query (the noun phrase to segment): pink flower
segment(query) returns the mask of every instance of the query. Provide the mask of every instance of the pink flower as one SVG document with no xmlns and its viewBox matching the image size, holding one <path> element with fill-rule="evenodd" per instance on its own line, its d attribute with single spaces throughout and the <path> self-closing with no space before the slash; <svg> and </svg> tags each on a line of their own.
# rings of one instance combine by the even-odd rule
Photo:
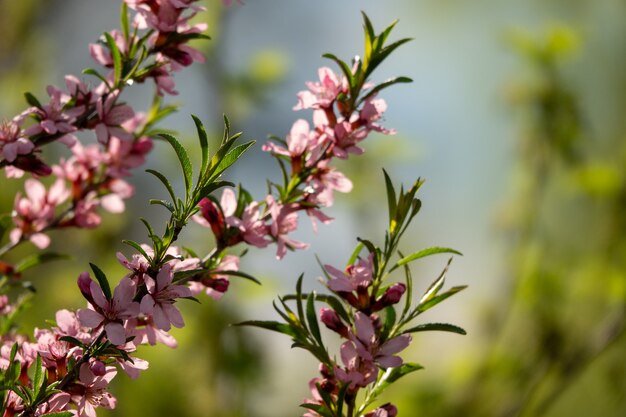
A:
<svg viewBox="0 0 626 417">
<path fill-rule="evenodd" d="M 60 90 L 52 86 L 48 86 L 47 90 L 50 97 L 50 102 L 40 108 L 33 108 L 32 113 L 39 122 L 31 126 L 25 130 L 25 135 L 32 136 L 44 133 L 50 135 L 61 135 L 57 140 L 71 147 L 77 142 L 77 138 L 69 133 L 76 131 L 77 129 L 74 125 L 77 116 L 83 113 L 84 107 L 71 107 L 66 110 L 66 106 L 71 97 L 64 93 Z"/>
<path fill-rule="evenodd" d="M 79 372 L 79 381 L 83 389 L 81 394 L 71 394 L 71 401 L 76 404 L 79 417 L 97 417 L 95 408 L 100 407 L 111 409 L 115 408 L 116 404 L 116 400 L 107 390 L 108 386 L 111 381 L 117 374 L 115 367 L 106 367 L 104 375 L 98 376 L 92 372 L 88 363 L 81 364 Z"/>
<path fill-rule="evenodd" d="M 266 199 L 268 210 L 270 213 L 272 221 L 270 228 L 270 233 L 278 243 L 276 258 L 281 259 L 285 256 L 287 249 L 306 249 L 310 245 L 288 238 L 287 234 L 296 230 L 298 217 L 297 211 L 298 207 L 292 204 L 286 205 L 275 201 L 272 195 L 268 195 Z"/>
<path fill-rule="evenodd" d="M 226 255 L 216 267 L 206 273 L 199 282 L 195 281 L 190 282 L 189 287 L 193 295 L 197 294 L 204 290 L 211 297 L 215 300 L 219 300 L 225 293 L 228 289 L 229 285 L 228 275 L 218 273 L 222 271 L 239 271 L 239 257 L 232 255 Z"/>
<path fill-rule="evenodd" d="M 173 326 L 180 328 L 184 326 L 184 322 L 179 310 L 174 305 L 176 298 L 182 298 L 192 296 L 190 289 L 183 285 L 176 285 L 172 283 L 173 275 L 172 267 L 166 264 L 162 268 L 155 279 L 145 274 L 144 279 L 148 292 L 141 300 L 140 311 L 145 314 L 152 317 L 157 328 L 167 331 Z"/>
<path fill-rule="evenodd" d="M 59 179 L 53 184 L 48 192 L 42 183 L 34 179 L 27 179 L 25 185 L 26 197 L 22 197 L 19 192 L 16 196 L 13 215 L 13 222 L 17 227 L 10 232 L 10 239 L 13 244 L 26 237 L 41 250 L 49 245 L 50 239 L 43 232 L 50 224 L 54 220 L 55 212 L 55 208 L 66 200 L 69 196 L 69 192 L 66 190 L 64 181 Z"/>
<path fill-rule="evenodd" d="M 271 152 L 278 155 L 283 155 L 292 158 L 299 158 L 315 143 L 315 134 L 310 130 L 309 123 L 303 119 L 298 119 L 293 125 L 289 135 L 287 135 L 287 148 L 280 146 L 278 146 L 271 142 L 263 145 L 262 149 L 267 152 Z"/>
<path fill-rule="evenodd" d="M 68 410 L 68 407 L 70 399 L 70 394 L 64 392 L 60 392 L 53 395 L 45 402 L 37 407 L 34 414 L 35 417 L 43 416 L 57 413 Z"/>
<path fill-rule="evenodd" d="M 31 153 L 35 147 L 33 142 L 26 138 L 25 134 L 20 127 L 21 122 L 11 121 L 7 121 L 0 123 L 0 156 L 7 160 L 9 162 L 14 162 L 18 155 L 25 155 Z"/>
<path fill-rule="evenodd" d="M 391 129 L 386 129 L 375 122 L 382 118 L 382 114 L 387 110 L 387 105 L 384 99 L 377 99 L 373 96 L 370 96 L 364 103 L 359 115 L 361 120 L 364 122 L 368 130 L 374 130 L 386 134 L 395 134 L 395 130 Z"/>
<path fill-rule="evenodd" d="M 397 408 L 393 405 L 389 403 L 388 403 L 364 415 L 363 417 L 396 417 L 397 415 Z"/>
<path fill-rule="evenodd" d="M 339 94 L 348 88 L 346 81 L 338 78 L 336 74 L 328 67 L 321 67 L 318 71 L 320 82 L 307 82 L 306 85 L 310 91 L 302 91 L 298 93 L 298 104 L 292 109 L 297 110 L 312 108 L 316 109 L 321 108 L 328 108 L 333 104 Z"/>
<path fill-rule="evenodd" d="M 351 342 L 355 344 L 351 347 L 346 348 L 349 349 L 355 348 L 358 356 L 364 360 L 375 362 L 382 368 L 397 367 L 403 364 L 402 358 L 392 355 L 405 349 L 411 341 L 411 336 L 407 334 L 400 335 L 388 340 L 381 344 L 378 340 L 376 334 L 371 318 L 362 312 L 355 313 L 355 324 L 356 334 L 351 334 Z"/>
<path fill-rule="evenodd" d="M 342 173 L 338 171 L 333 167 L 329 166 L 329 160 L 324 160 L 319 163 L 314 173 L 308 181 L 313 190 L 312 194 L 315 198 L 316 204 L 327 207 L 332 206 L 334 200 L 333 193 L 335 190 L 343 193 L 347 193 L 351 191 L 353 187 L 352 182 Z"/>
<path fill-rule="evenodd" d="M 234 215 L 238 208 L 236 194 L 228 188 L 223 191 L 221 198 L 219 208 L 212 200 L 205 198 L 199 203 L 200 213 L 192 218 L 198 223 L 206 227 L 210 227 L 217 240 L 221 243 L 227 246 L 233 246 L 243 240 L 256 247 L 262 248 L 267 246 L 271 241 L 264 239 L 268 233 L 268 229 L 265 223 L 261 218 L 259 203 L 253 202 L 246 206 L 243 211 L 240 218 Z"/>
<path fill-rule="evenodd" d="M 113 297 L 107 300 L 100 286 L 90 278 L 88 273 L 83 273 L 78 277 L 79 287 L 90 303 L 90 309 L 82 309 L 77 312 L 78 319 L 82 325 L 91 328 L 96 328 L 102 325 L 110 342 L 115 345 L 122 345 L 126 343 L 126 333 L 123 324 L 124 321 L 135 317 L 139 314 L 139 304 L 133 301 L 136 291 L 136 285 L 130 278 L 126 277 L 122 279 L 114 291 Z"/>
<path fill-rule="evenodd" d="M 111 52 L 103 36 L 100 43 L 98 43 L 89 45 L 90 54 L 95 61 L 104 66 L 112 68 L 114 63 L 111 54 Z M 116 45 L 122 54 L 126 54 L 129 50 L 123 35 L 119 30 L 115 29 L 110 32 L 111 37 L 115 40 Z"/>
<path fill-rule="evenodd" d="M 117 94 L 110 93 L 105 99 L 98 100 L 96 104 L 97 113 L 99 118 L 99 123 L 95 125 L 95 130 L 98 141 L 103 144 L 107 144 L 110 138 L 114 137 L 123 140 L 132 140 L 134 136 L 125 129 L 125 123 L 131 121 L 134 116 L 134 111 L 129 105 L 116 105 Z"/>
<path fill-rule="evenodd" d="M 338 293 L 347 292 L 360 291 L 369 287 L 372 283 L 372 275 L 373 271 L 372 254 L 366 259 L 368 260 L 359 259 L 353 264 L 348 266 L 345 271 L 341 271 L 330 265 L 324 265 L 324 267 L 330 276 L 327 285 L 331 290 Z"/>
</svg>

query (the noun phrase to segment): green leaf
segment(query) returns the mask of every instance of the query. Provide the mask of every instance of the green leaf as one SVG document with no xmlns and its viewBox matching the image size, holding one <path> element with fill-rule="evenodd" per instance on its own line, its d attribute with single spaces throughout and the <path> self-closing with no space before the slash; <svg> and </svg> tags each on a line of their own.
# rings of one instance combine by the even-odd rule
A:
<svg viewBox="0 0 626 417">
<path fill-rule="evenodd" d="M 422 324 L 408 329 L 403 331 L 403 333 L 412 333 L 424 331 L 442 331 L 455 333 L 463 335 L 466 335 L 466 331 L 460 327 L 451 324 L 443 323 L 425 323 L 427 324 Z"/>
<path fill-rule="evenodd" d="M 176 138 L 169 134 L 163 133 L 159 135 L 163 139 L 167 140 L 174 149 L 181 165 L 183 172 L 186 189 L 186 194 L 187 196 L 191 195 L 192 185 L 192 177 L 193 173 L 192 166 L 188 154 L 184 148 Z"/>
<path fill-rule="evenodd" d="M 71 412 L 65 411 L 61 411 L 63 412 L 58 412 L 46 413 L 45 416 L 48 417 L 71 417 L 75 415 Z"/>
<path fill-rule="evenodd" d="M 176 202 L 176 198 L 173 187 L 172 186 L 168 179 L 164 175 L 159 172 L 155 170 L 150 169 L 146 169 L 146 172 L 151 174 L 161 181 L 161 182 L 165 187 L 172 200 L 173 204 L 174 203 Z"/>
<path fill-rule="evenodd" d="M 320 346 L 324 346 L 322 340 L 315 310 L 315 303 L 314 305 L 315 297 L 315 293 L 311 292 L 307 298 L 306 312 L 307 320 L 311 333 Z"/>
<path fill-rule="evenodd" d="M 443 286 L 445 281 L 445 277 L 447 273 L 449 267 L 452 260 L 452 258 L 450 258 L 447 264 L 444 269 L 436 280 L 431 284 L 422 297 L 419 302 L 419 306 L 427 302 L 437 295 L 439 291 Z"/>
<path fill-rule="evenodd" d="M 87 75 L 91 75 L 96 77 L 99 79 L 110 89 L 111 87 L 107 78 L 94 69 L 92 68 L 85 68 L 87 69 L 83 69 L 82 73 Z"/>
<path fill-rule="evenodd" d="M 385 374 L 389 375 L 385 379 L 387 383 L 392 383 L 396 381 L 402 377 L 410 373 L 423 369 L 423 366 L 416 363 L 405 363 L 399 367 L 393 368 L 388 368 Z"/>
<path fill-rule="evenodd" d="M 34 397 L 36 398 L 38 397 L 41 389 L 46 381 L 45 382 L 46 377 L 46 373 L 43 369 L 41 356 L 37 353 L 37 358 L 35 364 L 34 363 L 35 368 L 32 385 L 33 383 Z"/>
<path fill-rule="evenodd" d="M 451 296 L 467 288 L 467 286 L 459 286 L 448 289 L 449 290 L 434 297 L 425 302 L 420 302 L 415 312 L 418 314 L 420 314 L 440 303 Z"/>
<path fill-rule="evenodd" d="M 107 300 L 111 300 L 112 296 L 110 286 L 107 278 L 103 271 L 99 267 L 92 263 L 89 264 L 92 270 L 96 279 L 100 285 L 105 296 Z"/>
<path fill-rule="evenodd" d="M 85 344 L 79 340 L 71 336 L 63 336 L 59 338 L 59 340 L 67 342 L 75 346 L 84 347 L 85 347 Z"/>
<path fill-rule="evenodd" d="M 404 265 L 406 283 L 405 304 L 401 315 L 402 319 L 404 318 L 409 311 L 413 300 L 412 301 L 413 283 L 412 274 L 408 265 Z M 404 257 L 402 253 L 399 251 L 400 257 Z"/>
<path fill-rule="evenodd" d="M 175 214 L 176 213 L 176 209 L 172 203 L 166 200 L 152 199 L 150 199 L 149 202 L 152 205 L 160 205 L 164 207 L 173 214 Z"/>
<path fill-rule="evenodd" d="M 356 261 L 360 253 L 364 246 L 365 245 L 361 242 L 359 242 L 352 254 L 348 261 L 346 266 L 348 266 L 353 265 Z"/>
<path fill-rule="evenodd" d="M 383 311 L 385 312 L 383 329 L 381 333 L 381 340 L 386 340 L 389 333 L 394 326 L 396 321 L 396 312 L 393 306 L 387 306 Z"/>
<path fill-rule="evenodd" d="M 122 60 L 120 51 L 113 37 L 107 32 L 105 32 L 104 35 L 112 55 L 114 67 L 114 86 L 117 86 L 121 78 L 122 74 Z"/>
<path fill-rule="evenodd" d="M 343 61 L 334 55 L 335 54 L 327 53 L 322 55 L 322 57 L 332 60 L 338 65 L 349 83 L 350 87 L 353 87 L 354 81 L 354 77 L 351 68 Z"/>
<path fill-rule="evenodd" d="M 50 252 L 44 253 L 32 255 L 24 259 L 15 266 L 15 272 L 20 273 L 25 271 L 29 269 L 45 263 L 57 260 L 68 259 L 72 258 L 69 255 Z"/>
<path fill-rule="evenodd" d="M 388 203 L 389 225 L 389 229 L 392 234 L 397 227 L 396 222 L 396 203 L 397 199 L 394 187 L 392 182 L 387 172 L 383 169 L 384 178 L 385 180 L 387 199 Z"/>
<path fill-rule="evenodd" d="M 216 271 L 215 274 L 224 275 L 234 276 L 244 278 L 253 282 L 254 282 L 259 285 L 262 285 L 260 281 L 251 275 L 248 274 L 240 271 L 222 270 L 220 271 Z"/>
<path fill-rule="evenodd" d="M 215 179 L 241 157 L 242 154 L 248 150 L 251 146 L 255 144 L 255 141 L 250 141 L 234 148 L 229 152 L 220 160 L 218 165 L 212 170 L 211 176 L 211 180 Z"/>
<path fill-rule="evenodd" d="M 379 84 L 370 90 L 369 89 L 368 93 L 359 100 L 359 104 L 363 102 L 369 98 L 373 96 L 382 90 L 390 86 L 394 85 L 398 83 L 410 83 L 414 81 L 410 78 L 401 76 L 400 77 L 396 77 L 388 80 Z"/>
<path fill-rule="evenodd" d="M 120 14 L 121 19 L 121 23 L 122 33 L 126 42 L 128 43 L 129 37 L 129 27 L 128 8 L 127 4 L 124 2 L 122 3 L 121 16 Z"/>
<path fill-rule="evenodd" d="M 299 405 L 301 406 L 300 407 L 312 410 L 316 412 L 318 414 L 324 417 L 334 417 L 334 416 L 331 410 L 330 410 L 325 406 L 320 404 L 304 403 Z"/>
<path fill-rule="evenodd" d="M 246 321 L 234 324 L 236 326 L 250 326 L 257 327 L 285 334 L 294 338 L 298 335 L 290 325 L 278 322 L 272 321 L 265 321 L 253 320 L 251 321 Z"/>
<path fill-rule="evenodd" d="M 121 242 L 132 247 L 136 250 L 150 263 L 152 262 L 152 259 L 147 253 L 141 246 L 140 244 L 132 240 L 124 240 Z"/>
<path fill-rule="evenodd" d="M 201 167 L 198 182 L 199 182 L 207 169 L 209 162 L 209 150 L 208 139 L 206 131 L 203 124 L 197 116 L 192 115 L 193 120 L 196 126 L 201 148 Z"/>
<path fill-rule="evenodd" d="M 40 108 L 41 110 L 42 106 L 41 103 L 39 101 L 34 95 L 29 92 L 25 92 L 24 95 L 25 98 L 28 104 L 34 107 Z"/>
<path fill-rule="evenodd" d="M 419 251 L 412 254 L 404 257 L 397 262 L 391 269 L 390 272 L 401 266 L 405 265 L 415 260 L 436 254 L 449 253 L 458 255 L 462 256 L 464 255 L 460 252 L 451 248 L 439 247 L 431 247 Z"/>
<path fill-rule="evenodd" d="M 302 300 L 303 300 L 302 295 L 302 288 L 303 274 L 301 274 L 298 279 L 296 285 L 296 302 L 298 314 L 298 316 L 301 322 L 304 322 L 304 310 Z"/>
</svg>

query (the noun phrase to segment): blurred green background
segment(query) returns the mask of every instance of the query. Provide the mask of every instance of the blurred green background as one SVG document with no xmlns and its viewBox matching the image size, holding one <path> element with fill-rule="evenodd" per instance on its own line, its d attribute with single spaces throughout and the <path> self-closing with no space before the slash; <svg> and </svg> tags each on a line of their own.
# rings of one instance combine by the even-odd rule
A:
<svg viewBox="0 0 626 417">
<path fill-rule="evenodd" d="M 234 128 L 263 143 L 268 133 L 284 137 L 294 120 L 311 116 L 290 111 L 305 81 L 315 79 L 325 51 L 346 58 L 361 51 L 360 9 L 366 11 L 378 29 L 400 17 L 395 36 L 416 38 L 388 60 L 373 81 L 401 74 L 415 79 L 413 84 L 387 90 L 383 95 L 389 105 L 384 125 L 398 129 L 396 137 L 371 137 L 365 144 L 366 154 L 340 166 L 356 184 L 353 194 L 339 197 L 329 213 L 337 222 L 313 235 L 305 218 L 299 236 L 313 245 L 309 251 L 289 254 L 283 262 L 274 261 L 272 250 L 252 250 L 241 267 L 263 280 L 262 288 L 238 280 L 219 303 L 204 298 L 202 305 L 184 305 L 188 327 L 176 333 L 180 348 L 142 348 L 140 354 L 150 361 L 150 368 L 137 382 L 120 375 L 113 390 L 119 401 L 117 410 L 100 415 L 141 416 L 288 417 L 302 414 L 297 405 L 308 396 L 307 382 L 316 374 L 317 364 L 279 335 L 227 326 L 242 319 L 275 317 L 269 300 L 292 290 L 297 276 L 305 271 L 308 288 L 319 288 L 315 253 L 326 263 L 343 265 L 359 236 L 382 239 L 385 216 L 381 170 L 383 165 L 397 181 L 410 182 L 420 175 L 427 180 L 421 196 L 424 206 L 403 246 L 408 250 L 437 245 L 453 247 L 466 254 L 452 263 L 449 285 L 470 284 L 468 291 L 428 313 L 428 321 L 450 321 L 465 327 L 469 335 L 419 334 L 405 356 L 427 368 L 401 381 L 385 398 L 398 404 L 401 416 L 626 416 L 626 341 L 624 335 L 626 307 L 626 116 L 626 3 L 616 0 L 508 0 L 304 1 L 252 0 L 225 10 L 214 0 L 201 17 L 209 22 L 212 41 L 202 44 L 209 62 L 189 68 L 177 80 L 181 110 L 162 125 L 177 130 L 189 146 L 195 146 L 189 113 L 198 114 L 218 135 L 222 112 L 230 115 Z M 0 0 L 0 111 L 5 119 L 24 109 L 23 91 L 44 97 L 46 84 L 62 85 L 62 76 L 91 65 L 87 44 L 118 25 L 119 2 L 91 0 Z M 146 240 L 137 218 L 143 216 L 158 224 L 166 214 L 146 203 L 163 192 L 152 179 L 140 173 L 132 180 L 139 190 L 124 217 L 106 216 L 98 232 L 56 233 L 56 249 L 72 252 L 75 259 L 33 271 L 31 278 L 39 288 L 22 328 L 28 333 L 61 307 L 82 307 L 74 282 L 78 274 L 94 261 L 113 276 L 125 273 L 114 259 L 123 239 Z M 273 161 L 258 148 L 229 173 L 261 199 L 267 177 L 279 177 Z M 146 165 L 178 175 L 171 150 L 159 144 Z M 415 280 L 426 288 L 446 259 L 432 259 L 414 267 Z M 205 251 L 213 244 L 204 231 L 191 226 L 184 238 L 184 244 Z M 128 102 L 145 109 L 153 90 L 148 85 L 129 89 Z M 18 184 L 2 182 L 0 210 L 10 211 Z"/>
</svg>

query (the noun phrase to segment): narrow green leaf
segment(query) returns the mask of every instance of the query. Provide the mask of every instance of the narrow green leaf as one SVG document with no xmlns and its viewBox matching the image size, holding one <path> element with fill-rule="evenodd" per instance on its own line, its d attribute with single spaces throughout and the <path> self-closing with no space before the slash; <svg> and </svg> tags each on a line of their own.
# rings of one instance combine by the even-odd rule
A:
<svg viewBox="0 0 626 417">
<path fill-rule="evenodd" d="M 410 83 L 414 81 L 410 78 L 401 76 L 386 81 L 379 84 L 367 92 L 368 93 L 359 100 L 359 104 L 363 102 L 369 98 L 373 96 L 382 90 L 393 85 L 400 83 Z"/>
<path fill-rule="evenodd" d="M 167 140 L 174 149 L 179 160 L 183 172 L 186 189 L 186 194 L 187 196 L 191 195 L 192 185 L 192 177 L 193 173 L 192 166 L 188 154 L 184 148 L 176 138 L 169 134 L 163 133 L 159 135 L 163 139 Z"/>
<path fill-rule="evenodd" d="M 451 324 L 445 323 L 426 323 L 404 330 L 403 333 L 412 333 L 426 331 L 442 331 L 455 333 L 463 335 L 466 335 L 466 331 L 462 328 Z"/>
<path fill-rule="evenodd" d="M 176 209 L 170 201 L 164 200 L 154 199 L 150 199 L 148 204 L 155 205 L 160 205 L 164 207 L 173 214 L 177 213 L 176 212 Z"/>
<path fill-rule="evenodd" d="M 320 346 L 323 346 L 318 322 L 314 304 L 315 298 L 315 292 L 311 292 L 307 298 L 306 312 L 307 320 L 311 333 Z"/>
<path fill-rule="evenodd" d="M 67 342 L 74 346 L 85 347 L 85 344 L 79 340 L 71 336 L 63 336 L 59 338 L 59 340 Z"/>
<path fill-rule="evenodd" d="M 347 266 L 353 265 L 356 261 L 360 253 L 364 246 L 363 242 L 359 242 L 355 248 L 348 261 L 346 265 Z"/>
<path fill-rule="evenodd" d="M 215 272 L 215 274 L 224 275 L 234 276 L 244 278 L 253 282 L 254 282 L 259 285 L 262 285 L 260 281 L 251 275 L 248 274 L 243 272 L 239 271 L 221 270 L 223 271 L 219 271 Z"/>
<path fill-rule="evenodd" d="M 141 246 L 140 244 L 132 240 L 124 240 L 121 242 L 132 247 L 140 253 L 147 261 L 151 263 L 152 259 L 147 253 Z"/>
<path fill-rule="evenodd" d="M 18 263 L 15 267 L 15 272 L 20 273 L 25 271 L 29 269 L 48 262 L 64 259 L 70 259 L 71 257 L 66 254 L 62 254 L 58 253 L 48 252 L 49 253 L 44 253 L 32 255 L 24 259 Z"/>
<path fill-rule="evenodd" d="M 61 411 L 63 412 L 56 412 L 46 413 L 45 416 L 48 417 L 70 417 L 74 416 L 74 413 L 66 411 Z"/>
<path fill-rule="evenodd" d="M 432 255 L 445 253 L 454 254 L 462 256 L 463 254 L 455 249 L 442 247 L 431 247 L 419 251 L 405 257 L 404 257 L 397 262 L 390 271 L 392 271 L 399 267 L 407 264 L 412 261 Z"/>
<path fill-rule="evenodd" d="M 35 368 L 32 385 L 33 383 L 34 397 L 37 398 L 44 382 L 45 382 L 46 375 L 43 369 L 41 356 L 38 353 L 35 364 L 34 363 Z"/>
<path fill-rule="evenodd" d="M 331 410 L 330 410 L 325 406 L 320 404 L 306 403 L 302 403 L 304 404 L 300 404 L 300 407 L 312 410 L 316 412 L 318 414 L 323 417 L 334 417 L 334 416 Z"/>
<path fill-rule="evenodd" d="M 450 289 L 432 298 L 425 302 L 420 302 L 415 312 L 418 314 L 413 314 L 413 316 L 420 314 L 428 310 L 453 295 L 467 288 L 467 286 L 457 286 Z"/>
<path fill-rule="evenodd" d="M 393 368 L 388 368 L 386 372 L 389 375 L 385 378 L 388 383 L 392 383 L 396 381 L 402 377 L 410 373 L 423 369 L 423 366 L 416 363 L 405 363 L 399 367 Z"/>
<path fill-rule="evenodd" d="M 338 65 L 351 86 L 353 85 L 354 80 L 351 68 L 343 61 L 334 55 L 334 54 L 327 53 L 322 55 L 322 57 L 332 60 Z"/>
<path fill-rule="evenodd" d="M 103 271 L 99 267 L 92 263 L 89 263 L 92 270 L 96 279 L 100 285 L 105 296 L 107 300 L 111 300 L 112 295 L 109 283 L 107 278 Z"/>
<path fill-rule="evenodd" d="M 112 55 L 114 67 L 114 86 L 117 86 L 122 76 L 122 60 L 120 51 L 113 37 L 107 32 L 105 32 L 104 35 Z"/>
<path fill-rule="evenodd" d="M 254 146 L 255 141 L 250 141 L 234 148 L 227 154 L 223 158 L 211 173 L 211 179 L 215 179 L 241 157 L 241 155 L 249 149 L 253 144 Z"/>
<path fill-rule="evenodd" d="M 27 102 L 30 106 L 36 107 L 41 109 L 42 107 L 41 103 L 39 101 L 34 95 L 29 92 L 25 92 L 24 95 L 25 98 Z"/>
<path fill-rule="evenodd" d="M 257 327 L 285 334 L 292 337 L 297 337 L 297 333 L 287 324 L 277 322 L 273 321 L 263 321 L 254 320 L 250 321 L 246 321 L 234 324 L 236 326 L 250 326 Z"/>
<path fill-rule="evenodd" d="M 159 172 L 155 170 L 150 169 L 146 169 L 146 173 L 147 172 L 151 174 L 161 181 L 161 182 L 165 187 L 172 200 L 172 202 L 176 202 L 176 198 L 173 187 L 172 186 L 168 179 L 164 175 Z"/>
<path fill-rule="evenodd" d="M 12 219 L 10 215 L 6 214 L 7 215 L 0 215 L 0 241 L 4 236 L 4 235 L 8 229 L 9 230 L 13 226 Z"/>
<path fill-rule="evenodd" d="M 203 124 L 197 116 L 192 115 L 193 120 L 196 126 L 201 148 L 201 167 L 199 175 L 198 183 L 200 183 L 202 177 L 207 169 L 209 162 L 209 150 L 208 139 L 206 131 Z"/>
<path fill-rule="evenodd" d="M 107 78 L 94 69 L 92 68 L 87 68 L 82 70 L 82 73 L 87 75 L 91 75 L 96 77 L 99 79 L 110 89 L 111 87 Z"/>
<path fill-rule="evenodd" d="M 303 274 L 301 274 L 298 279 L 296 285 L 296 301 L 298 316 L 301 322 L 305 323 L 304 313 L 304 309 L 302 299 L 303 301 L 302 288 Z"/>
<path fill-rule="evenodd" d="M 397 199 L 395 190 L 392 182 L 387 172 L 383 169 L 384 178 L 385 180 L 387 199 L 388 204 L 389 224 L 389 231 L 393 234 L 397 226 L 396 223 L 396 203 Z"/>
<path fill-rule="evenodd" d="M 408 265 L 404 265 L 406 283 L 405 304 L 401 316 L 403 320 L 409 311 L 412 304 L 412 297 L 413 285 L 412 274 Z M 402 253 L 398 253 L 403 257 Z"/>
<path fill-rule="evenodd" d="M 437 295 L 439 291 L 443 286 L 445 281 L 445 277 L 447 273 L 449 267 L 452 260 L 452 258 L 450 258 L 447 264 L 444 269 L 436 280 L 431 284 L 422 297 L 419 302 L 419 306 L 427 302 Z"/>
<path fill-rule="evenodd" d="M 122 33 L 126 42 L 128 43 L 129 37 L 129 24 L 128 7 L 127 5 L 124 1 L 122 4 L 121 13 L 120 18 L 121 16 L 121 23 Z"/>
</svg>

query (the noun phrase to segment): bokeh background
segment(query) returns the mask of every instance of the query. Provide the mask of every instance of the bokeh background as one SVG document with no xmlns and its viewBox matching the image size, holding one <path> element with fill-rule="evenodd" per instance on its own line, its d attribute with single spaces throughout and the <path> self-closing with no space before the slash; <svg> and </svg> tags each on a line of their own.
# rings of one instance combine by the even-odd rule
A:
<svg viewBox="0 0 626 417">
<path fill-rule="evenodd" d="M 427 314 L 430 321 L 449 321 L 464 327 L 469 335 L 419 334 L 405 357 L 427 368 L 406 378 L 384 398 L 397 404 L 402 416 L 626 416 L 626 171 L 626 71 L 626 3 L 618 0 L 494 0 L 318 1 L 251 0 L 227 9 L 211 0 L 201 17 L 210 23 L 211 42 L 201 44 L 209 62 L 188 69 L 177 79 L 179 111 L 162 125 L 177 132 L 190 148 L 195 145 L 190 113 L 198 115 L 217 136 L 222 113 L 228 114 L 235 129 L 262 144 L 269 133 L 284 137 L 294 120 L 310 114 L 292 112 L 296 94 L 325 62 L 320 55 L 328 51 L 346 59 L 362 50 L 360 9 L 366 12 L 378 29 L 400 17 L 394 37 L 411 37 L 415 40 L 399 49 L 374 76 L 374 82 L 398 75 L 413 77 L 414 83 L 384 91 L 389 106 L 384 125 L 398 129 L 396 137 L 375 136 L 365 142 L 366 154 L 340 166 L 356 184 L 353 194 L 339 197 L 329 213 L 337 220 L 314 235 L 304 219 L 299 237 L 313 244 L 307 252 L 291 253 L 279 263 L 270 250 L 252 250 L 241 267 L 263 281 L 263 287 L 238 281 L 218 304 L 205 298 L 201 305 L 184 305 L 188 327 L 175 332 L 180 348 L 144 348 L 141 352 L 152 364 L 137 382 L 120 375 L 114 390 L 119 402 L 118 409 L 100 415 L 141 416 L 288 417 L 302 414 L 297 405 L 309 395 L 307 383 L 316 374 L 317 364 L 303 352 L 289 349 L 289 339 L 264 331 L 232 327 L 228 324 L 251 318 L 274 318 L 270 300 L 293 289 L 297 276 L 304 271 L 307 288 L 320 288 L 315 253 L 326 263 L 343 266 L 359 237 L 382 240 L 386 216 L 381 168 L 385 167 L 397 182 L 410 183 L 419 176 L 427 179 L 421 193 L 423 207 L 403 245 L 407 250 L 436 245 L 454 247 L 465 254 L 452 263 L 448 285 L 469 284 L 470 288 Z M 91 63 L 87 46 L 107 30 L 118 27 L 119 1 L 94 0 L 0 0 L 0 114 L 7 119 L 24 108 L 23 91 L 44 97 L 46 84 L 62 85 L 63 74 L 77 74 Z M 132 179 L 138 190 L 125 216 L 107 216 L 98 232 L 57 233 L 56 250 L 72 251 L 73 260 L 33 271 L 32 278 L 39 290 L 22 325 L 27 334 L 61 307 L 82 307 L 75 285 L 76 276 L 94 261 L 111 276 L 124 275 L 113 254 L 125 249 L 121 239 L 146 240 L 137 217 L 164 222 L 165 213 L 146 204 L 148 199 L 161 196 L 162 190 L 151 178 L 141 174 Z M 271 158 L 257 147 L 228 174 L 262 198 L 267 177 L 278 178 L 279 172 Z M 425 289 L 445 263 L 445 258 L 432 258 L 413 267 L 417 283 Z M 177 176 L 177 165 L 170 148 L 160 143 L 147 164 Z M 205 232 L 191 226 L 184 243 L 203 251 L 212 244 Z M 151 85 L 130 89 L 127 100 L 141 109 L 151 99 Z M 9 211 L 17 184 L 1 182 L 0 210 Z"/>
</svg>

